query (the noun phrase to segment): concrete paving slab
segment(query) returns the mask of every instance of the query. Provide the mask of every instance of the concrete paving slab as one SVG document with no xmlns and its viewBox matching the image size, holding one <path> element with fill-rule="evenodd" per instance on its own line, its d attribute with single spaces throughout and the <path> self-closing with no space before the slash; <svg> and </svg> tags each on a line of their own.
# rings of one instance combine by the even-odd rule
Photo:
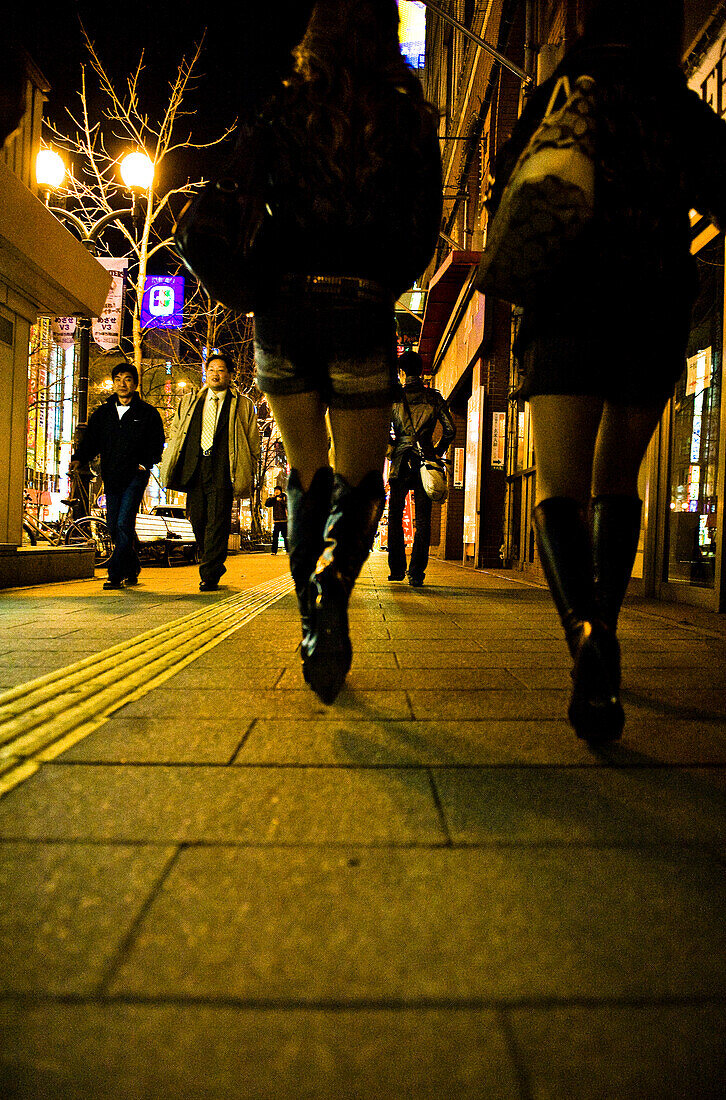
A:
<svg viewBox="0 0 726 1100">
<path fill-rule="evenodd" d="M 256 646 L 246 643 L 242 644 L 235 635 L 195 659 L 194 666 L 198 669 L 225 669 L 238 669 L 242 671 L 249 668 L 281 668 L 295 658 L 299 644 L 299 638 L 277 645 L 272 641 L 269 646 Z"/>
<path fill-rule="evenodd" d="M 449 646 L 440 639 L 432 640 L 422 637 L 415 638 L 407 636 L 400 636 L 390 641 L 387 648 L 393 649 L 397 653 L 404 653 L 414 655 L 446 650 Z M 479 639 L 462 635 L 461 637 L 457 636 L 455 640 L 455 648 L 460 652 L 483 652 L 486 647 Z"/>
<path fill-rule="evenodd" d="M 627 721 L 622 741 L 608 749 L 605 758 L 615 766 L 634 767 L 655 765 L 726 765 L 726 722 L 697 719 L 682 719 L 657 714 L 643 707 L 636 707 L 629 701 L 627 708 Z"/>
<path fill-rule="evenodd" d="M 332 720 L 292 721 L 283 724 L 265 720 L 256 721 L 234 761 L 239 764 L 312 764 L 374 766 L 388 765 L 416 766 L 454 764 L 577 764 L 597 767 L 599 762 L 575 736 L 566 721 L 483 721 L 479 722 L 413 721 L 371 722 L 340 717 Z"/>
<path fill-rule="evenodd" d="M 214 690 L 189 690 L 182 695 L 176 695 L 172 692 L 149 695 L 120 709 L 119 714 L 125 717 L 169 717 L 193 714 L 200 718 L 213 718 L 228 714 L 235 715 L 240 722 L 246 722 L 253 718 L 277 718 L 282 719 L 306 717 L 314 718 L 339 710 L 357 714 L 361 717 L 406 718 L 412 716 L 404 691 L 361 691 L 354 694 L 348 687 L 340 694 L 333 707 L 326 707 L 308 688 L 304 690 L 225 692 L 223 700 Z"/>
<path fill-rule="evenodd" d="M 273 849 L 189 848 L 181 852 L 108 990 L 113 995 L 159 997 L 235 998 L 248 1001 L 352 1004 L 372 1000 L 412 1005 L 422 999 L 544 1000 L 722 997 L 726 974 L 725 881 L 722 866 L 691 851 L 533 847 L 470 849 Z"/>
<path fill-rule="evenodd" d="M 112 845 L 36 844 L 20 843 L 0 843 L 0 895 L 4 899 L 0 914 L 0 990 L 4 993 L 88 994 L 95 991 L 142 908 L 160 880 L 173 855 L 173 848 Z"/>
<path fill-rule="evenodd" d="M 422 720 L 433 719 L 465 720 L 484 719 L 517 719 L 528 720 L 557 718 L 566 714 L 569 692 L 551 690 L 535 692 L 496 690 L 477 691 L 448 691 L 412 690 L 408 692 L 414 718 Z"/>
<path fill-rule="evenodd" d="M 508 1014 L 528 1084 L 528 1094 L 534 1100 L 562 1100 L 567 1097 L 585 1097 L 589 1100 L 612 1100 L 617 1097 L 645 1100 L 715 1100 L 723 1096 L 723 1085 L 726 1078 L 726 1006 L 722 1004 L 685 1004 L 600 1005 L 518 1009 Z"/>
<path fill-rule="evenodd" d="M 449 832 L 454 843 L 560 843 L 697 845 L 726 853 L 726 769 L 632 769 L 556 768 L 551 767 L 434 769 L 432 773 Z"/>
<path fill-rule="evenodd" d="M 521 1095 L 502 1027 L 494 1011 L 445 1009 L 361 1010 L 260 1009 L 250 1010 L 202 1005 L 104 1005 L 0 1005 L 0 1027 L 4 1036 L 0 1084 L 14 1100 L 37 1100 L 41 1096 L 61 1100 L 166 1100 L 283 1100 L 392 1100 L 393 1096 L 429 1100 L 477 1100 L 486 1095 L 502 1100 L 520 1100 Z"/>
<path fill-rule="evenodd" d="M 266 667 L 248 666 L 243 669 L 232 667 L 199 667 L 196 662 L 192 662 L 174 676 L 174 691 L 179 692 L 208 690 L 218 693 L 234 693 L 241 688 L 248 689 L 257 688 L 270 690 L 276 687 L 285 670 L 284 665 Z"/>
<path fill-rule="evenodd" d="M 412 651 L 401 649 L 397 644 L 396 651 L 398 663 L 401 668 L 440 669 L 458 669 L 495 668 L 510 669 L 516 672 L 520 669 L 543 668 L 564 670 L 568 673 L 571 666 L 570 656 L 562 653 L 535 651 L 520 652 L 510 649 L 499 651 L 478 649 L 470 651 L 464 651 L 459 648 Z"/>
<path fill-rule="evenodd" d="M 50 765 L 0 800 L 0 837 L 32 839 L 169 843 L 404 844 L 438 844 L 446 842 L 427 773 L 419 771 L 388 769 L 247 768 L 87 765 Z"/>
<path fill-rule="evenodd" d="M 181 717 L 171 722 L 167 719 L 147 718 L 127 718 L 112 716 L 106 723 L 64 753 L 59 759 L 65 762 L 136 764 L 151 763 L 202 764 L 225 764 L 231 761 L 252 725 L 252 721 L 245 724 L 231 723 L 227 717 L 212 719 L 199 719 L 193 716 Z"/>
<path fill-rule="evenodd" d="M 364 653 L 360 662 L 355 659 L 347 681 L 348 690 L 356 694 L 361 691 L 388 690 L 388 691 L 418 689 L 460 690 L 465 688 L 470 691 L 494 688 L 517 690 L 521 687 L 519 679 L 506 669 L 491 669 L 484 667 L 457 669 L 422 669 L 414 667 L 394 668 L 371 668 Z M 276 685 L 278 689 L 299 688 L 305 684 L 299 659 L 293 667 L 286 670 Z"/>
</svg>

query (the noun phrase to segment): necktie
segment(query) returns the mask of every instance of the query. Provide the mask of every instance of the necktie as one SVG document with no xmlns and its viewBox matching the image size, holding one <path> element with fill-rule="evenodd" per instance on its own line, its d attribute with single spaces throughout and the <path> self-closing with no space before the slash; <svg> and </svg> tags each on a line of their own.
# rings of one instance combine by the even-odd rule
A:
<svg viewBox="0 0 726 1100">
<path fill-rule="evenodd" d="M 205 403 L 203 414 L 202 430 L 201 437 L 201 449 L 205 452 L 211 450 L 213 444 L 216 426 L 217 416 L 217 408 L 218 398 L 216 394 L 210 393 Z"/>
</svg>

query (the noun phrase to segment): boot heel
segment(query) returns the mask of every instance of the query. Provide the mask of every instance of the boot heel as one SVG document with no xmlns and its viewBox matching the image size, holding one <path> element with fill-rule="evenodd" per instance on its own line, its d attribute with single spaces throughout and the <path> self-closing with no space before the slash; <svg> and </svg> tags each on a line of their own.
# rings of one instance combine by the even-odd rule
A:
<svg viewBox="0 0 726 1100">
<path fill-rule="evenodd" d="M 620 654 L 618 641 L 614 634 L 601 624 L 584 622 L 580 640 L 576 650 L 573 671 L 573 689 L 568 711 L 568 718 L 578 737 L 593 745 L 602 744 L 616 740 L 621 736 L 625 720 L 623 709 L 619 697 L 620 675 Z"/>
<path fill-rule="evenodd" d="M 348 596 L 342 587 L 340 593 L 326 592 L 318 601 L 315 611 L 315 649 L 303 657 L 303 675 L 306 682 L 326 705 L 333 703 L 342 688 L 352 663 L 352 646 L 350 641 L 347 611 Z"/>
<path fill-rule="evenodd" d="M 309 580 L 308 597 L 312 623 L 303 648 L 303 673 L 306 681 L 326 705 L 332 703 L 340 692 L 352 662 L 352 650 L 349 634 L 347 608 L 349 598 L 360 571 L 370 552 L 385 502 L 385 492 L 380 472 L 370 471 L 356 488 L 352 488 L 341 475 L 335 474 L 330 511 L 324 533 L 325 547 Z"/>
</svg>

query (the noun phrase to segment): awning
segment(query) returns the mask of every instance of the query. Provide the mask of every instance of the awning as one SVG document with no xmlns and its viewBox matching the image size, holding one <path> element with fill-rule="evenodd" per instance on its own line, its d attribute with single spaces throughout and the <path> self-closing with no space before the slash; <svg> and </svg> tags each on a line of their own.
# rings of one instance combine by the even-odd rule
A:
<svg viewBox="0 0 726 1100">
<path fill-rule="evenodd" d="M 425 372 L 431 372 L 434 355 L 463 286 L 482 256 L 481 251 L 451 251 L 432 277 L 428 290 L 426 306 L 418 349 L 423 361 Z"/>
</svg>

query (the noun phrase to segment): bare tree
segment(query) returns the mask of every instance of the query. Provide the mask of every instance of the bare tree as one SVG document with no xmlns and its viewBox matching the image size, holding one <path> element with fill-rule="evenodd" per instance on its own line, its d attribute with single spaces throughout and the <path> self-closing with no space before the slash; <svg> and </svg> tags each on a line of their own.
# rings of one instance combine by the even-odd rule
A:
<svg viewBox="0 0 726 1100">
<path fill-rule="evenodd" d="M 85 224 L 92 225 L 121 207 L 128 199 L 117 177 L 118 157 L 111 149 L 117 142 L 146 153 L 154 165 L 155 179 L 166 159 L 177 150 L 210 148 L 227 139 L 234 130 L 234 125 L 227 128 L 214 140 L 202 143 L 193 141 L 191 129 L 182 125 L 193 113 L 184 109 L 184 99 L 196 75 L 203 43 L 196 44 L 190 58 L 183 56 L 169 85 L 169 101 L 158 109 L 154 119 L 142 105 L 141 90 L 144 61 L 143 51 L 134 72 L 129 75 L 124 88 L 118 89 L 107 72 L 91 40 L 83 29 L 89 61 L 81 67 L 80 106 L 77 112 L 66 109 L 74 131 L 65 135 L 56 125 L 46 124 L 53 144 L 66 151 L 73 161 L 61 194 Z M 161 251 L 170 247 L 174 202 L 189 195 L 203 185 L 201 180 L 159 192 L 151 185 L 130 224 L 120 219 L 112 223 L 124 236 L 129 253 L 135 260 L 127 276 L 133 299 L 132 357 L 141 377 L 143 336 L 140 317 L 149 261 Z M 95 79 L 104 104 L 100 118 L 92 118 L 90 105 L 89 68 Z M 100 250 L 108 253 L 109 248 L 101 243 Z"/>
</svg>

